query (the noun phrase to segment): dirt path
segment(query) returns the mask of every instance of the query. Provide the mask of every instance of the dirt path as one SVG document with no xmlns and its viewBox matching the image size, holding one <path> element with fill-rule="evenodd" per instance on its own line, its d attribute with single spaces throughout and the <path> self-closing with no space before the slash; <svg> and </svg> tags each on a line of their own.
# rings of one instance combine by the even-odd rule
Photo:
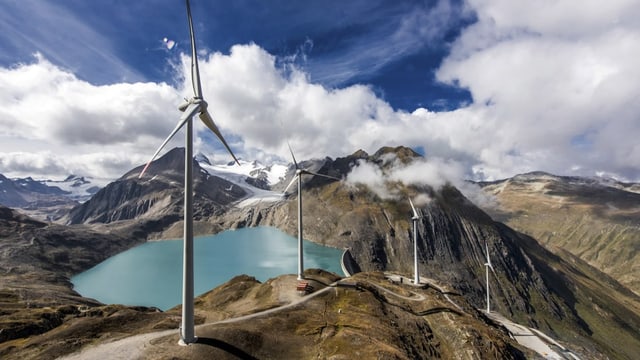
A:
<svg viewBox="0 0 640 360">
<path fill-rule="evenodd" d="M 141 359 L 147 346 L 151 346 L 150 342 L 157 338 L 179 333 L 177 329 L 163 331 L 137 335 L 118 340 L 108 343 L 101 344 L 97 346 L 84 348 L 80 351 L 64 357 L 59 358 L 59 360 L 101 360 L 105 359 L 120 360 Z"/>
<path fill-rule="evenodd" d="M 163 331 L 137 335 L 92 347 L 88 347 L 70 355 L 58 359 L 61 360 L 101 360 L 105 359 L 116 360 L 121 360 L 142 359 L 145 353 L 146 348 L 153 346 L 151 342 L 161 337 L 178 334 L 178 329 L 173 329 Z M 313 293 L 295 300 L 288 304 L 260 312 L 210 323 L 198 325 L 195 329 L 200 329 L 219 324 L 223 324 L 243 321 L 264 316 L 288 309 L 310 300 L 333 289 L 337 283 L 335 283 Z"/>
</svg>

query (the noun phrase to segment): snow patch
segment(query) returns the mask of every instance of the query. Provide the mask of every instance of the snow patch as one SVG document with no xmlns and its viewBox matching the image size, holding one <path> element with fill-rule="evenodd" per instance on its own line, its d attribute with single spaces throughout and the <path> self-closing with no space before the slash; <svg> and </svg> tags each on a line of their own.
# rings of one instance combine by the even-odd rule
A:
<svg viewBox="0 0 640 360">
<path fill-rule="evenodd" d="M 253 186 L 246 182 L 247 177 L 256 179 L 260 177 L 266 180 L 268 186 L 272 186 L 283 180 L 285 176 L 288 166 L 281 164 L 275 164 L 266 166 L 256 161 L 251 162 L 240 160 L 240 166 L 234 163 L 230 164 L 209 164 L 201 161 L 200 166 L 210 174 L 222 178 L 243 189 L 249 194 L 236 205 L 239 207 L 251 206 L 263 202 L 273 202 L 282 200 L 282 194 L 276 191 L 266 190 Z"/>
<path fill-rule="evenodd" d="M 76 201 L 83 202 L 91 198 L 93 195 L 112 181 L 111 179 L 84 177 L 73 175 L 71 175 L 63 180 L 42 180 L 41 183 L 51 187 L 57 187 L 69 193 L 67 196 Z"/>
</svg>

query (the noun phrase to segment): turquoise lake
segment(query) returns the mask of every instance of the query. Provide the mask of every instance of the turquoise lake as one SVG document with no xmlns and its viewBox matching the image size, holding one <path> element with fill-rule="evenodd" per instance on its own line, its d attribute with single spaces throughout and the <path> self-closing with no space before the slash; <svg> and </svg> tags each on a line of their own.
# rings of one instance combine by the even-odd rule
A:
<svg viewBox="0 0 640 360">
<path fill-rule="evenodd" d="M 75 290 L 83 296 L 93 298 L 107 304 L 117 304 L 151 306 L 166 310 L 181 303 L 182 281 L 182 259 L 183 241 L 180 239 L 148 242 L 116 255 L 90 269 L 71 278 Z M 226 231 L 215 235 L 194 238 L 194 259 L 195 295 L 199 295 L 229 280 L 236 275 L 247 274 L 263 282 L 279 275 L 297 273 L 297 239 L 271 227 L 259 227 Z M 341 250 L 304 241 L 304 268 L 320 268 L 343 276 L 340 265 Z"/>
</svg>

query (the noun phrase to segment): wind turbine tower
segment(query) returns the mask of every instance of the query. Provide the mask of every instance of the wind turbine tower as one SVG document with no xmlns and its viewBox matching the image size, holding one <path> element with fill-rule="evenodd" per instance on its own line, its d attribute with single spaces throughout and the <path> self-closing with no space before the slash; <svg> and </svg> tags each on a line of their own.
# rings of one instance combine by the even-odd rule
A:
<svg viewBox="0 0 640 360">
<path fill-rule="evenodd" d="M 184 233 L 183 268 L 182 320 L 180 330 L 180 345 L 187 345 L 198 341 L 195 335 L 194 312 L 193 236 L 193 127 L 192 120 L 197 113 L 201 120 L 219 139 L 236 162 L 239 163 L 207 110 L 207 102 L 203 99 L 198 66 L 196 46 L 189 0 L 186 0 L 186 5 L 191 44 L 191 74 L 194 96 L 177 108 L 184 113 L 174 129 L 160 146 L 143 169 L 139 176 L 140 179 L 159 153 L 180 129 L 185 125 L 185 159 L 184 182 Z"/>
<path fill-rule="evenodd" d="M 419 286 L 420 281 L 418 267 L 418 256 L 417 239 L 418 229 L 417 225 L 420 218 L 414 205 L 409 197 L 409 201 L 413 212 L 412 220 L 413 226 L 413 234 L 414 256 L 414 284 Z"/>
<path fill-rule="evenodd" d="M 492 265 L 490 259 L 488 245 L 486 241 L 485 243 L 486 259 L 485 267 L 486 273 L 486 295 L 487 313 L 490 313 L 490 298 L 489 279 L 489 268 L 495 275 L 495 271 Z"/>
<path fill-rule="evenodd" d="M 303 272 L 304 270 L 303 249 L 303 227 L 302 204 L 302 176 L 305 175 L 319 176 L 340 181 L 341 179 L 331 176 L 314 172 L 301 168 L 297 162 L 290 145 L 288 145 L 296 171 L 295 175 L 283 192 L 284 194 L 297 181 L 298 195 L 297 203 L 298 207 L 297 211 L 298 219 L 298 261 L 297 280 L 304 280 Z"/>
</svg>

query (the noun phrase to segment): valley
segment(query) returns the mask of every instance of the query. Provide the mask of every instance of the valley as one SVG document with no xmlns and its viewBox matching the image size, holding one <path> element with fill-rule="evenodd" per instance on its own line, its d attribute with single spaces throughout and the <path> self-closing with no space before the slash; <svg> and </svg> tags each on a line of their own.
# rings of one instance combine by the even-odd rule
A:
<svg viewBox="0 0 640 360">
<path fill-rule="evenodd" d="M 516 176 L 505 180 L 481 184 L 484 191 L 497 199 L 496 205 L 484 208 L 493 218 L 535 238 L 551 249 L 562 249 L 567 251 L 612 277 L 636 293 L 640 295 L 640 249 L 638 245 L 640 238 L 640 195 L 637 184 L 626 184 L 607 179 L 593 179 L 556 176 L 544 173 L 530 173 Z"/>
<path fill-rule="evenodd" d="M 521 233 L 499 222 L 501 214 L 481 211 L 450 183 L 440 187 L 394 184 L 396 197 L 384 198 L 368 187 L 347 181 L 351 168 L 363 162 L 390 172 L 396 166 L 424 160 L 408 148 L 383 148 L 371 155 L 361 151 L 335 160 L 328 158 L 303 163 L 313 171 L 344 179 L 340 181 L 308 176 L 303 183 L 304 215 L 305 239 L 339 248 L 349 248 L 355 262 L 363 272 L 346 281 L 361 289 L 338 289 L 317 295 L 313 300 L 256 322 L 218 325 L 200 332 L 210 345 L 174 349 L 177 358 L 239 350 L 255 358 L 274 357 L 274 344 L 293 357 L 350 356 L 356 343 L 361 355 L 380 353 L 389 357 L 408 358 L 436 356 L 447 358 L 460 351 L 470 354 L 490 354 L 489 358 L 535 358 L 475 309 L 485 308 L 485 246 L 489 251 L 494 268 L 492 308 L 508 319 L 548 334 L 583 358 L 609 358 L 632 359 L 640 350 L 640 339 L 634 330 L 640 327 L 640 301 L 637 295 L 575 254 L 560 248 L 552 253 L 527 233 Z M 148 178 L 138 180 L 139 169 L 133 169 L 60 218 L 67 225 L 43 223 L 8 209 L 3 212 L 2 250 L 3 303 L 13 310 L 2 314 L 4 341 L 0 343 L 0 354 L 12 358 L 51 358 L 76 351 L 84 347 L 155 330 L 178 328 L 179 310 L 161 312 L 147 308 L 104 305 L 76 295 L 70 287 L 69 277 L 128 247 L 152 239 L 177 238 L 181 233 L 181 167 L 185 164 L 180 149 L 174 149 L 150 165 Z M 209 234 L 228 229 L 268 225 L 296 236 L 296 195 L 280 193 L 293 177 L 293 168 L 279 170 L 277 176 L 261 175 L 263 181 L 243 184 L 241 174 L 224 175 L 225 171 L 213 169 L 201 159 L 202 167 L 195 161 L 196 173 L 194 227 L 196 234 Z M 200 297 L 195 304 L 199 324 L 255 312 L 283 304 L 283 293 L 294 288 L 287 275 L 260 283 L 240 276 Z M 425 303 L 405 302 L 379 291 L 378 286 L 388 287 L 383 272 L 396 272 L 407 276 L 413 272 L 413 243 L 408 198 L 428 197 L 429 201 L 415 205 L 421 217 L 417 228 L 420 274 L 450 288 L 449 294 L 466 312 L 458 315 L 441 292 L 427 289 L 422 293 Z M 177 333 L 155 343 L 159 352 L 172 348 L 177 341 Z M 427 316 L 416 316 L 437 307 L 451 309 Z M 338 280 L 334 275 L 322 274 L 328 284 Z M 120 330 L 114 328 L 113 321 L 128 325 Z M 272 190 L 257 187 L 252 184 L 268 184 Z M 410 296 L 406 289 L 396 288 L 397 292 Z M 27 326 L 30 322 L 40 324 L 35 330 Z M 282 287 L 273 287 L 280 282 L 290 282 Z"/>
</svg>

